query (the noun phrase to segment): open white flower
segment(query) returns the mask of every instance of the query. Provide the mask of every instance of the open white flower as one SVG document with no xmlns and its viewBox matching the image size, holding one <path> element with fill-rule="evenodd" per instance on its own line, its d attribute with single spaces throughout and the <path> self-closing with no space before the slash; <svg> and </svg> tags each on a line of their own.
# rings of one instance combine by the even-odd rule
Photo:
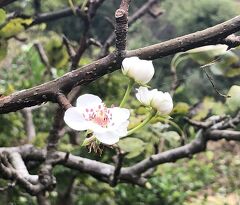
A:
<svg viewBox="0 0 240 205">
<path fill-rule="evenodd" d="M 124 75 L 126 75 L 131 78 L 138 83 L 143 85 L 148 83 L 152 78 L 154 74 L 154 68 L 152 62 L 153 61 L 143 60 L 142 60 L 137 57 L 132 57 L 128 58 L 125 58 L 122 63 L 122 71 Z"/>
<path fill-rule="evenodd" d="M 91 130 L 96 138 L 102 143 L 110 145 L 117 143 L 119 140 L 119 138 L 127 135 L 127 128 L 129 123 L 128 118 L 129 120 L 130 113 L 128 109 L 116 107 L 111 108 L 107 108 L 99 97 L 91 94 L 85 94 L 78 97 L 76 107 L 72 107 L 66 110 L 64 117 L 65 123 L 70 127 L 75 130 L 81 131 L 86 130 Z"/>
<path fill-rule="evenodd" d="M 146 106 L 149 106 L 155 109 L 161 114 L 166 115 L 170 113 L 172 111 L 173 107 L 173 103 L 171 95 L 167 92 L 163 93 L 162 91 L 158 91 L 157 89 L 152 90 L 148 90 L 146 87 L 142 87 L 142 85 L 137 91 L 136 96 L 139 101 Z"/>
</svg>

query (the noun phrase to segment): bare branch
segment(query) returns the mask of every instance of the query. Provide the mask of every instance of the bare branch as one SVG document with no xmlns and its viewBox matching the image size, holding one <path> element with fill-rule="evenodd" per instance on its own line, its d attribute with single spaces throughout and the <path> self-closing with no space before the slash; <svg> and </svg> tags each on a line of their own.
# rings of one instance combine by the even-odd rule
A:
<svg viewBox="0 0 240 205">
<path fill-rule="evenodd" d="M 240 141 L 240 131 L 226 130 L 211 130 L 210 132 L 209 139 L 212 140 L 216 141 L 224 138 L 225 140 L 230 141 L 228 140 Z"/>
<path fill-rule="evenodd" d="M 0 3 L 0 8 L 7 6 L 7 5 L 12 3 L 18 0 L 1 0 Z"/>
<path fill-rule="evenodd" d="M 111 183 L 110 181 L 111 186 L 116 186 L 119 179 L 120 172 L 123 164 L 123 160 L 125 155 L 127 154 L 125 153 L 118 147 L 116 148 L 117 154 L 116 165 L 112 178 Z"/>
<path fill-rule="evenodd" d="M 128 22 L 128 26 L 130 27 L 136 20 L 140 18 L 147 13 L 147 12 L 153 4 L 157 2 L 157 0 L 148 0 L 144 5 L 137 10 L 134 14 L 129 17 Z M 115 32 L 113 31 L 109 36 L 105 42 L 103 46 L 99 55 L 99 57 L 103 57 L 107 55 L 108 53 L 109 48 L 113 43 L 115 39 Z"/>
<path fill-rule="evenodd" d="M 73 10 L 74 9 L 70 8 L 71 7 L 67 8 L 57 11 L 46 13 L 39 14 L 35 17 L 33 21 L 28 27 L 30 27 L 37 24 L 44 23 L 52 21 L 61 19 L 62 18 L 74 15 Z M 79 6 L 75 7 L 75 10 L 78 16 L 79 15 L 80 17 L 84 16 L 84 15 L 81 10 Z"/>
<path fill-rule="evenodd" d="M 35 137 L 36 135 L 35 126 L 33 121 L 32 110 L 28 108 L 25 108 L 21 110 L 21 112 L 25 120 L 24 121 L 24 125 L 27 137 L 27 143 L 32 142 L 32 141 Z"/>
<path fill-rule="evenodd" d="M 43 192 L 39 192 L 41 193 L 38 193 L 36 197 L 37 197 L 37 201 L 38 205 L 50 205 L 50 203 L 45 195 L 45 193 Z"/>
<path fill-rule="evenodd" d="M 42 62 L 45 66 L 47 70 L 47 75 L 48 73 L 50 77 L 53 77 L 53 74 L 51 70 L 52 68 L 49 62 L 49 60 L 45 51 L 41 43 L 35 43 L 34 45 L 39 55 Z"/>
<path fill-rule="evenodd" d="M 115 14 L 116 26 L 115 30 L 116 40 L 116 48 L 119 55 L 123 55 L 122 51 L 123 52 L 126 48 L 126 46 L 128 27 L 128 11 L 130 0 L 122 0 L 121 3 L 120 8 L 116 10 Z"/>
<path fill-rule="evenodd" d="M 64 34 L 62 38 L 63 38 L 63 43 L 65 46 L 67 50 L 69 56 L 71 60 L 71 62 L 74 56 L 75 55 L 76 55 L 75 51 L 74 50 L 70 44 L 70 43 L 66 36 Z"/>
<path fill-rule="evenodd" d="M 225 38 L 231 34 L 239 31 L 240 16 L 238 16 L 225 22 L 198 32 L 197 32 L 180 37 L 167 41 L 157 44 L 145 47 L 141 49 L 132 50 L 127 53 L 127 56 L 137 56 L 143 59 L 149 59 L 151 60 L 180 52 L 183 52 L 193 48 L 200 47 L 206 45 L 225 44 Z"/>
<path fill-rule="evenodd" d="M 59 93 L 57 99 L 60 106 L 65 110 L 66 110 L 71 107 L 73 106 L 71 104 L 65 95 L 61 93 Z M 57 120 L 59 120 L 58 118 Z"/>
</svg>

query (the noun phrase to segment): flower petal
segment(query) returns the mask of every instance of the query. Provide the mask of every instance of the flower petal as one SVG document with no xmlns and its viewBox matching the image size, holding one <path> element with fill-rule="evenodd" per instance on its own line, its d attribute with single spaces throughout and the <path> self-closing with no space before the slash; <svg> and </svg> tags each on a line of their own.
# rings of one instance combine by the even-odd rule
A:
<svg viewBox="0 0 240 205">
<path fill-rule="evenodd" d="M 72 107 L 68 109 L 67 109 L 64 115 L 64 120 L 67 125 L 71 128 L 75 130 L 81 131 L 82 130 L 86 130 L 90 128 L 91 127 L 91 123 L 85 120 L 80 110 L 76 107 Z"/>
<path fill-rule="evenodd" d="M 112 113 L 112 118 L 111 122 L 115 124 L 119 124 L 118 125 L 125 121 L 129 119 L 130 115 L 130 111 L 129 110 L 124 108 L 115 107 L 113 108 L 109 108 L 111 115 Z"/>
<path fill-rule="evenodd" d="M 164 114 L 162 115 L 168 114 L 172 111 L 173 107 L 173 103 L 172 98 L 170 94 L 166 92 L 164 93 L 160 91 L 158 91 L 158 94 L 154 96 L 152 102 L 151 101 L 151 106 L 156 109 L 162 114 Z"/>
<path fill-rule="evenodd" d="M 134 70 L 133 68 L 133 72 L 134 78 L 137 82 L 141 84 L 145 84 L 149 82 L 152 78 L 154 74 L 154 68 L 152 62 L 153 61 L 141 60 L 140 61 L 140 62 L 137 68 L 136 66 Z"/>
<path fill-rule="evenodd" d="M 141 60 L 137 57 L 132 57 L 128 58 L 125 58 L 122 62 L 122 71 L 124 75 L 127 75 L 130 69 L 132 69 L 132 67 L 133 67 Z"/>
<path fill-rule="evenodd" d="M 77 101 L 76 106 L 79 107 L 91 107 L 94 103 L 94 105 L 99 104 L 103 103 L 102 102 L 102 101 L 98 96 L 90 94 L 86 94 L 79 96 L 77 99 Z"/>
<path fill-rule="evenodd" d="M 127 130 L 129 123 L 129 121 L 126 121 L 122 123 L 115 129 L 115 131 L 118 135 L 119 137 L 123 137 L 127 135 L 128 131 Z"/>
<path fill-rule="evenodd" d="M 101 133 L 94 132 L 94 134 L 99 141 L 104 144 L 111 145 L 112 145 L 118 142 L 119 140 L 119 135 L 118 137 L 114 131 L 110 131 L 109 129 L 109 131 Z"/>
<path fill-rule="evenodd" d="M 137 89 L 136 98 L 143 104 L 147 106 L 149 106 L 151 101 L 151 99 L 149 97 L 149 90 L 145 87 L 141 87 L 143 86 L 139 87 L 139 89 Z"/>
<path fill-rule="evenodd" d="M 157 89 L 149 90 L 148 89 L 148 88 L 140 86 L 137 90 L 136 97 L 142 104 L 146 106 L 150 106 L 152 100 L 154 95 L 158 92 Z"/>
</svg>

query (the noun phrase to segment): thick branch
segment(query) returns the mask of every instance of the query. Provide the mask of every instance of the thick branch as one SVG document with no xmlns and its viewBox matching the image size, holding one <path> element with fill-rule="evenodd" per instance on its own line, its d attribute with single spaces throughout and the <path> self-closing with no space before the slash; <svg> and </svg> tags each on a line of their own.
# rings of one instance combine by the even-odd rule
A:
<svg viewBox="0 0 240 205">
<path fill-rule="evenodd" d="M 128 28 L 128 11 L 130 0 L 122 0 L 120 7 L 120 8 L 116 10 L 115 14 L 116 26 L 115 30 L 116 38 L 116 47 L 118 54 L 122 54 L 121 52 L 125 50 L 126 49 L 126 45 Z"/>
<path fill-rule="evenodd" d="M 210 132 L 209 139 L 215 141 L 225 138 L 223 139 L 228 140 L 240 141 L 240 133 L 239 131 L 227 130 L 213 130 Z"/>
<path fill-rule="evenodd" d="M 129 17 L 128 22 L 128 26 L 130 27 L 136 20 L 140 18 L 147 13 L 147 12 L 151 7 L 153 4 L 157 2 L 157 0 L 149 0 L 144 4 L 134 13 Z M 99 56 L 102 57 L 106 56 L 108 53 L 109 48 L 113 43 L 115 39 L 115 32 L 112 32 L 107 39 L 104 44 L 101 50 L 101 52 Z"/>
<path fill-rule="evenodd" d="M 27 142 L 32 142 L 36 135 L 35 126 L 33 120 L 32 112 L 31 108 L 24 108 L 26 109 L 22 109 L 21 112 L 24 118 L 24 125 L 27 137 Z"/>
<path fill-rule="evenodd" d="M 147 59 L 151 60 L 180 52 L 183 52 L 193 48 L 199 47 L 207 45 L 222 44 L 226 43 L 225 38 L 231 34 L 236 32 L 240 30 L 240 15 L 234 18 L 225 22 L 198 32 L 193 33 L 164 42 L 139 49 L 133 50 L 128 52 L 126 56 L 137 56 L 143 59 Z M 230 40 L 229 38 L 226 39 Z"/>
<path fill-rule="evenodd" d="M 43 13 L 36 16 L 33 21 L 29 26 L 30 27 L 37 24 L 44 23 L 52 21 L 61 19 L 62 18 L 74 15 L 73 9 L 69 7 L 70 8 L 67 8 L 57 11 L 47 13 Z M 75 7 L 75 9 L 76 13 L 80 16 L 83 16 L 83 14 L 80 8 L 81 7 Z"/>
<path fill-rule="evenodd" d="M 227 130 L 222 131 L 218 130 L 211 130 L 211 129 L 204 132 L 200 131 L 197 138 L 189 144 L 160 153 L 152 156 L 130 167 L 123 167 L 120 172 L 119 176 L 119 180 L 130 183 L 135 183 L 139 184 L 145 180 L 139 176 L 144 173 L 151 168 L 156 166 L 162 164 L 170 162 L 174 162 L 179 159 L 189 157 L 205 150 L 207 141 L 210 140 L 218 140 L 222 139 L 231 140 L 240 140 L 240 132 Z M 111 180 L 116 170 L 114 166 L 104 163 L 89 159 L 83 158 L 78 156 L 70 155 L 72 154 L 67 155 L 63 152 L 56 152 L 55 154 L 56 164 L 60 164 L 69 168 L 78 170 L 79 171 L 91 174 L 91 175 L 105 178 L 109 183 L 113 182 Z M 25 146 L 9 148 L 0 148 L 0 153 L 5 151 L 10 152 L 16 152 L 20 153 L 22 157 L 26 160 L 42 161 L 42 160 L 46 159 L 46 150 L 39 150 L 29 145 L 25 145 Z"/>
<path fill-rule="evenodd" d="M 0 8 L 7 6 L 7 5 L 12 3 L 18 0 L 1 0 L 0 3 Z"/>
<path fill-rule="evenodd" d="M 204 135 L 199 135 L 199 137 L 195 140 L 189 144 L 170 150 L 154 155 L 140 162 L 125 170 L 126 174 L 130 173 L 133 174 L 138 175 L 145 172 L 149 169 L 158 165 L 161 164 L 169 162 L 174 162 L 182 158 L 190 157 L 194 154 L 198 153 L 205 150 L 206 146 L 206 140 Z"/>
<path fill-rule="evenodd" d="M 65 93 L 69 91 L 74 87 L 80 85 L 89 83 L 106 74 L 120 68 L 121 62 L 122 59 L 114 53 L 111 54 L 80 69 L 70 72 L 55 80 L 30 89 L 24 90 L 2 98 L 0 100 L 0 113 L 6 113 L 18 110 L 27 107 L 43 103 L 49 101 L 56 102 L 56 93 L 62 92 Z M 236 17 L 223 23 L 207 29 L 161 43 L 127 52 L 126 57 L 137 56 L 143 59 L 155 59 L 182 51 L 206 45 L 224 43 L 226 37 L 231 34 L 239 30 L 240 30 L 240 16 Z"/>
</svg>

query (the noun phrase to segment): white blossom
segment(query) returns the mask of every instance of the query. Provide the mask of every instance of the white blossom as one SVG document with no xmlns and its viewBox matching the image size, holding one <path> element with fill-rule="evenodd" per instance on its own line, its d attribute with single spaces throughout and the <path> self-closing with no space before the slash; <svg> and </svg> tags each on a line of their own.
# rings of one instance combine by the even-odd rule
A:
<svg viewBox="0 0 240 205">
<path fill-rule="evenodd" d="M 122 63 L 122 70 L 123 74 L 131 78 L 138 83 L 143 85 L 148 83 L 152 78 L 154 74 L 154 68 L 152 62 L 153 61 L 143 60 L 142 60 L 137 57 L 131 57 L 129 58 L 125 58 Z"/>
<path fill-rule="evenodd" d="M 136 96 L 139 101 L 146 106 L 149 106 L 157 110 L 160 114 L 165 115 L 169 114 L 172 111 L 173 107 L 173 103 L 171 95 L 167 92 L 164 93 L 161 91 L 156 90 L 158 89 L 148 90 L 148 88 L 144 87 L 141 86 L 137 91 Z"/>
<path fill-rule="evenodd" d="M 64 117 L 65 123 L 70 127 L 75 130 L 81 131 L 88 130 L 92 131 L 94 136 L 102 143 L 110 145 L 117 143 L 119 140 L 119 138 L 127 135 L 127 128 L 129 123 L 128 118 L 129 120 L 130 113 L 128 109 L 116 107 L 111 108 L 107 108 L 99 97 L 91 94 L 85 94 L 78 97 L 76 107 L 72 107 L 66 110 Z"/>
</svg>

